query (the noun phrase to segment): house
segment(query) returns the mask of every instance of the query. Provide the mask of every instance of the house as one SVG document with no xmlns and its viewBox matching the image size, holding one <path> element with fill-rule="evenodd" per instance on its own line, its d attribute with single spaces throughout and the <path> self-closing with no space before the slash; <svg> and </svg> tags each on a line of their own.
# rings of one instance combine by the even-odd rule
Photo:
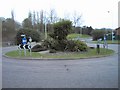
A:
<svg viewBox="0 0 120 90">
<path fill-rule="evenodd" d="M 120 27 L 116 29 L 115 29 L 117 33 L 116 34 L 116 35 L 120 35 Z"/>
</svg>

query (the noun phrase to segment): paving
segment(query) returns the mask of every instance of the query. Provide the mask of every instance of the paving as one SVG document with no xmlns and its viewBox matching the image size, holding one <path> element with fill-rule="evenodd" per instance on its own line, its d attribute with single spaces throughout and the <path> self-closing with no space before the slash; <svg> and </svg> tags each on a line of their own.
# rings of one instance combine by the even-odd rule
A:
<svg viewBox="0 0 120 90">
<path fill-rule="evenodd" d="M 110 48 L 116 51 L 116 52 L 114 55 L 106 57 L 90 59 L 70 60 L 47 60 L 19 60 L 2 57 L 2 87 L 5 88 L 118 88 L 118 45 L 114 45 L 113 44 L 109 45 L 109 49 Z M 14 49 L 15 51 L 15 47 L 8 47 L 4 48 L 3 49 L 3 55 L 6 51 L 7 52 Z"/>
</svg>

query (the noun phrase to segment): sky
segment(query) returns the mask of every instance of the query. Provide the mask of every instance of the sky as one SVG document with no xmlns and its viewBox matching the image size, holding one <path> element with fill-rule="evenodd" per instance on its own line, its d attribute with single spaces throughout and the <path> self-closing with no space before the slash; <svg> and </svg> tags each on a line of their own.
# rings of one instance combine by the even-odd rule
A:
<svg viewBox="0 0 120 90">
<path fill-rule="evenodd" d="M 51 8 L 52 9 L 55 9 L 57 13 L 57 17 L 58 16 L 62 18 L 69 16 L 70 16 L 75 12 L 77 12 L 77 14 L 82 15 L 82 26 L 86 25 L 87 26 L 92 26 L 94 28 L 110 28 L 114 29 L 118 27 L 118 4 L 119 0 L 0 0 L 1 4 L 0 7 L 1 14 L 0 12 L 0 17 L 9 18 L 11 18 L 11 10 L 14 10 L 15 18 L 15 20 L 21 23 L 24 19 L 28 17 L 28 12 L 31 11 L 39 11 L 43 10 L 49 12 Z"/>
</svg>

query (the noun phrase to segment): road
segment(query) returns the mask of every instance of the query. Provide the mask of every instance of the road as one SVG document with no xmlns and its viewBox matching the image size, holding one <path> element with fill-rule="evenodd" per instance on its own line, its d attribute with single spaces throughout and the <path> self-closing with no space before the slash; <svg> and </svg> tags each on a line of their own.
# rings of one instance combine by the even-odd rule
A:
<svg viewBox="0 0 120 90">
<path fill-rule="evenodd" d="M 117 52 L 114 55 L 106 57 L 90 59 L 72 60 L 49 60 L 51 61 L 45 60 L 19 60 L 11 59 L 4 57 L 2 57 L 2 87 L 5 88 L 118 88 L 118 46 L 116 45 L 109 45 L 109 48 L 113 49 Z M 10 47 L 8 48 L 3 48 L 3 53 L 4 53 L 11 50 L 16 49 L 15 47 Z"/>
</svg>

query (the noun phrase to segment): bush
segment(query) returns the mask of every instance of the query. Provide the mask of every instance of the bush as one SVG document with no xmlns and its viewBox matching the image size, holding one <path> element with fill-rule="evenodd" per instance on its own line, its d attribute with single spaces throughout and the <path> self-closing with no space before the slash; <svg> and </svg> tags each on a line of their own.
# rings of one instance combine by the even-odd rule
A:
<svg viewBox="0 0 120 90">
<path fill-rule="evenodd" d="M 49 49 L 50 47 L 50 43 L 52 42 L 48 39 L 47 39 L 43 41 L 41 45 L 41 46 L 45 47 Z"/>
<path fill-rule="evenodd" d="M 77 45 L 78 50 L 83 51 L 87 51 L 88 47 L 84 42 L 80 41 L 76 40 L 78 41 L 75 41 L 76 47 Z"/>
<path fill-rule="evenodd" d="M 46 40 L 42 43 L 42 47 L 43 46 L 49 49 L 54 49 L 58 51 L 64 51 L 64 50 L 66 46 L 66 40 L 58 40 L 48 39 Z"/>
<path fill-rule="evenodd" d="M 68 51 L 73 51 L 71 52 L 76 51 L 79 49 L 75 48 L 76 45 L 74 41 L 73 40 L 69 40 L 68 42 L 67 40 L 67 44 L 65 49 Z"/>
<path fill-rule="evenodd" d="M 37 44 L 38 45 L 36 45 L 30 50 L 33 52 L 38 52 L 47 50 L 47 48 L 43 47 L 42 46 Z"/>
<path fill-rule="evenodd" d="M 50 38 L 51 37 L 56 40 L 65 40 L 67 35 L 69 34 L 71 29 L 72 29 L 72 22 L 68 20 L 62 20 L 58 22 L 53 24 L 53 26 L 54 32 L 50 34 Z"/>
<path fill-rule="evenodd" d="M 77 41 L 69 40 L 68 42 L 67 40 L 66 50 L 69 51 L 73 51 L 71 52 L 76 51 L 87 51 L 88 49 L 87 45 L 83 42 L 82 41 L 78 41 L 77 39 Z"/>
<path fill-rule="evenodd" d="M 58 51 L 64 51 L 65 50 L 67 38 L 66 38 L 68 34 L 69 34 L 71 29 L 72 29 L 72 22 L 68 20 L 61 20 L 58 22 L 53 24 L 53 27 L 54 31 L 48 35 L 53 39 L 51 40 L 43 43 L 45 44 L 43 45 L 48 44 L 47 46 L 51 47 L 50 48 L 50 49 L 54 49 Z"/>
<path fill-rule="evenodd" d="M 29 41 L 29 37 L 33 38 L 32 39 L 32 41 L 34 41 L 39 42 L 40 40 L 40 35 L 37 31 L 28 29 L 21 29 L 17 32 L 16 37 L 16 44 L 21 44 L 22 43 L 22 39 L 21 35 L 24 34 L 26 35 L 27 41 Z"/>
<path fill-rule="evenodd" d="M 49 53 L 56 53 L 56 50 L 54 49 L 50 49 Z"/>
<path fill-rule="evenodd" d="M 45 41 L 41 44 L 42 46 L 47 48 L 48 49 L 56 49 L 57 43 L 55 40 L 49 39 L 45 39 L 47 40 L 43 40 Z"/>
</svg>

